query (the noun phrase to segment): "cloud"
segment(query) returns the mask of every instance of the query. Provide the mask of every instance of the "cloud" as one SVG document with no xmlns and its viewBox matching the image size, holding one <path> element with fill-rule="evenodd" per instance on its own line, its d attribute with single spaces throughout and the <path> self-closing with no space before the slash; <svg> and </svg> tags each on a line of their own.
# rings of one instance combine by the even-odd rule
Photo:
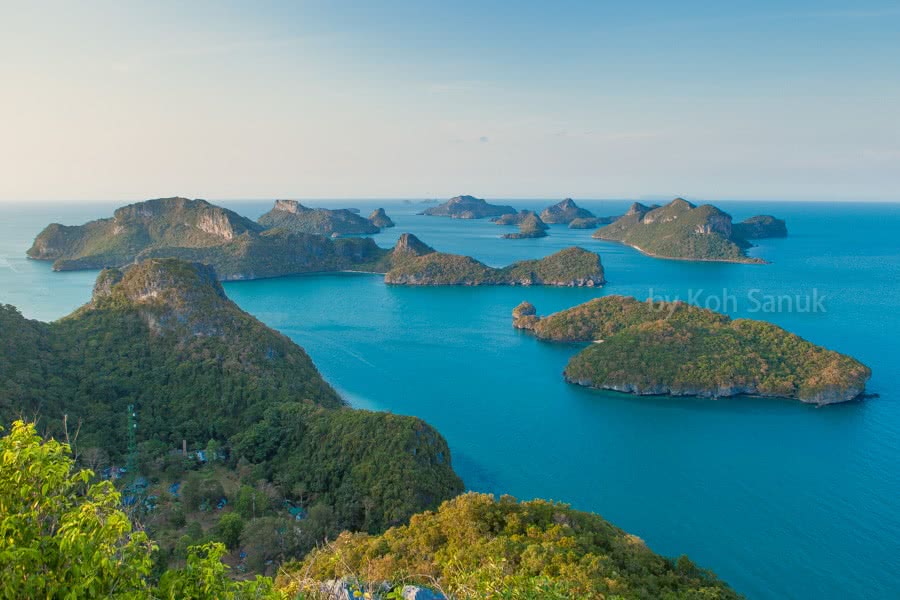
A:
<svg viewBox="0 0 900 600">
<path fill-rule="evenodd" d="M 486 136 L 483 136 L 479 137 L 479 142 L 482 143 L 487 143 L 489 140 L 490 139 Z"/>
</svg>

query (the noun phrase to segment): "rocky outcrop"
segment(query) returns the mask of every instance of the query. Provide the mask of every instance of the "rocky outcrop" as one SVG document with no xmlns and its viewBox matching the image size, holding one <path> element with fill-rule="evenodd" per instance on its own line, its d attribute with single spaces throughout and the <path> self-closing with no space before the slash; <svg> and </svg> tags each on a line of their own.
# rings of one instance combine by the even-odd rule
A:
<svg viewBox="0 0 900 600">
<path fill-rule="evenodd" d="M 537 214 L 532 211 L 524 210 L 519 213 L 518 225 L 519 229 L 519 233 L 510 233 L 500 236 L 505 239 L 518 239 L 547 237 L 546 231 L 548 227 Z"/>
<path fill-rule="evenodd" d="M 368 218 L 369 222 L 374 226 L 380 229 L 394 227 L 395 223 L 388 216 L 383 208 L 378 208 L 372 212 Z"/>
<path fill-rule="evenodd" d="M 481 199 L 467 195 L 455 197 L 444 203 L 434 207 L 426 209 L 422 214 L 432 216 L 443 216 L 461 219 L 478 219 L 516 213 L 515 209 L 507 205 L 492 205 Z"/>
<path fill-rule="evenodd" d="M 571 198 L 567 198 L 562 201 L 541 211 L 540 217 L 545 223 L 556 224 L 567 224 L 576 219 L 587 219 L 596 217 L 591 212 L 585 209 L 578 207 Z"/>
<path fill-rule="evenodd" d="M 392 250 L 392 256 L 396 259 L 408 258 L 421 256 L 436 252 L 433 248 L 427 245 L 414 235 L 409 233 L 402 233 Z"/>
<path fill-rule="evenodd" d="M 518 329 L 533 330 L 538 320 L 535 306 L 525 300 L 514 309 L 512 314 L 513 320 L 513 327 Z"/>
</svg>

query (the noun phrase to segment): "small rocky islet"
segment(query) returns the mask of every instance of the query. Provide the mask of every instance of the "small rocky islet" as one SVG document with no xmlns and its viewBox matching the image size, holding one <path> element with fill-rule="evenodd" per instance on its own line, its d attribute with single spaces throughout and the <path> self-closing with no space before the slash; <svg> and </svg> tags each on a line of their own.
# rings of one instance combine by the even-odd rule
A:
<svg viewBox="0 0 900 600">
<path fill-rule="evenodd" d="M 565 380 L 579 385 L 642 395 L 724 397 L 744 395 L 788 398 L 819 405 L 850 401 L 862 397 L 872 370 L 853 358 L 818 346 L 769 322 L 734 318 L 682 302 L 642 302 L 626 296 L 606 296 L 542 318 L 531 303 L 524 302 L 513 310 L 513 326 L 530 332 L 540 339 L 559 342 L 592 342 L 570 360 L 564 371 Z"/>
</svg>

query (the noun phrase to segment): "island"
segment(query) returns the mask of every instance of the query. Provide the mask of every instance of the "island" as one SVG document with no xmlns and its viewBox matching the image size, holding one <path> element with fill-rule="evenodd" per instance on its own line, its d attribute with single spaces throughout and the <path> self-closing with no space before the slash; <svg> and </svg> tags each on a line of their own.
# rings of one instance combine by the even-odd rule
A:
<svg viewBox="0 0 900 600">
<path fill-rule="evenodd" d="M 570 229 L 594 229 L 602 225 L 606 225 L 614 222 L 621 217 L 619 216 L 610 216 L 606 217 L 576 218 L 569 222 L 568 227 Z"/>
<path fill-rule="evenodd" d="M 500 236 L 505 239 L 518 239 L 546 237 L 548 227 L 543 221 L 534 211 L 524 210 L 516 215 L 518 217 L 517 224 L 520 232 L 514 233 L 508 233 Z M 504 215 L 501 220 L 508 215 Z"/>
<path fill-rule="evenodd" d="M 0 305 L 0 417 L 5 426 L 24 415 L 39 419 L 42 430 L 63 440 L 77 432 L 77 451 L 83 460 L 102 460 L 106 478 L 114 480 L 127 464 L 145 478 L 122 495 L 156 502 L 140 519 L 164 541 L 163 559 L 190 527 L 184 520 L 202 518 L 201 501 L 220 502 L 223 486 L 237 503 L 239 493 L 259 494 L 256 513 L 245 516 L 247 530 L 289 526 L 295 519 L 282 505 L 312 509 L 304 527 L 322 527 L 318 512 L 327 515 L 327 529 L 335 533 L 345 529 L 382 531 L 463 492 L 463 485 L 452 469 L 450 448 L 438 432 L 419 418 L 351 409 L 322 377 L 305 351 L 285 336 L 269 328 L 230 301 L 211 266 L 172 259 L 149 259 L 123 269 L 107 269 L 98 274 L 91 301 L 60 321 L 45 323 L 26 319 L 14 307 Z M 322 540 L 306 534 L 297 551 L 310 549 Z M 152 492 L 154 478 L 169 482 Z M 173 494 L 168 487 L 174 482 L 185 484 Z M 278 549 L 246 549 L 252 554 Z M 198 472 L 202 462 L 210 462 L 210 468 Z M 127 430 L 135 423 L 133 442 Z"/>
<path fill-rule="evenodd" d="M 739 223 L 734 224 L 732 228 L 733 234 L 737 239 L 749 240 L 771 238 L 787 237 L 788 233 L 785 221 L 770 215 L 759 215 L 747 219 Z"/>
<path fill-rule="evenodd" d="M 422 286 L 449 285 L 471 286 L 488 285 L 532 286 L 537 285 L 573 287 L 599 287 L 605 283 L 604 273 L 600 258 L 597 254 L 577 247 L 570 247 L 541 259 L 519 261 L 503 268 L 493 268 L 471 257 L 437 252 L 426 253 L 403 260 L 394 260 L 392 268 L 384 275 L 387 284 Z"/>
<path fill-rule="evenodd" d="M 53 269 L 59 271 L 120 267 L 148 258 L 170 257 L 209 263 L 222 280 L 243 280 L 312 272 L 343 270 L 366 270 L 390 251 L 379 248 L 370 238 L 345 238 L 333 240 L 321 235 L 296 232 L 282 226 L 269 229 L 232 211 L 201 200 L 191 200 L 176 197 L 144 201 L 117 209 L 112 218 L 100 219 L 79 226 L 49 225 L 36 238 L 27 255 L 32 259 L 53 261 Z"/>
<path fill-rule="evenodd" d="M 478 219 L 516 213 L 515 209 L 510 206 L 489 204 L 485 200 L 468 195 L 454 197 L 442 204 L 427 209 L 421 214 L 431 216 L 441 216 L 459 219 Z"/>
<path fill-rule="evenodd" d="M 368 221 L 374 226 L 380 229 L 395 227 L 395 224 L 386 213 L 383 208 L 378 208 L 372 212 L 368 218 Z"/>
<path fill-rule="evenodd" d="M 846 402 L 862 397 L 872 371 L 856 359 L 815 345 L 769 322 L 734 318 L 682 302 L 642 302 L 626 296 L 605 296 L 543 318 L 537 316 L 535 307 L 526 301 L 513 311 L 513 327 L 531 332 L 540 339 L 562 342 L 591 342 L 570 360 L 564 371 L 565 380 L 578 385 L 642 395 L 699 396 L 716 398 L 740 395 L 787 398 L 818 405 Z"/>
<path fill-rule="evenodd" d="M 676 198 L 667 205 L 650 207 L 635 202 L 627 213 L 612 223 L 595 231 L 593 238 L 622 242 L 650 256 L 661 258 L 758 264 L 766 262 L 761 259 L 747 256 L 746 250 L 751 244 L 740 234 L 736 234 L 733 229 L 731 216 L 711 204 L 697 206 L 681 198 Z M 760 226 L 757 231 L 765 231 Z"/>
<path fill-rule="evenodd" d="M 378 233 L 382 228 L 371 221 L 360 216 L 357 211 L 346 209 L 309 208 L 294 200 L 276 200 L 273 208 L 258 219 L 259 224 L 266 228 L 282 228 L 290 232 L 316 234 L 334 237 L 346 235 L 357 235 Z"/>
<path fill-rule="evenodd" d="M 168 198 L 137 203 L 116 210 L 113 218 L 96 220 L 81 226 L 50 225 L 41 232 L 28 252 L 29 258 L 53 261 L 53 269 L 59 271 L 124 267 L 151 258 L 174 258 L 211 265 L 219 279 L 224 281 L 247 280 L 300 274 L 350 271 L 385 274 L 385 282 L 397 285 L 470 285 L 474 284 L 535 285 L 602 285 L 602 272 L 597 255 L 581 250 L 581 260 L 574 260 L 563 251 L 540 261 L 523 261 L 518 268 L 492 269 L 471 258 L 438 253 L 411 234 L 402 234 L 393 249 L 379 247 L 371 238 L 360 237 L 332 238 L 316 234 L 295 232 L 279 225 L 265 230 L 260 224 L 202 200 Z M 435 276 L 436 263 L 462 261 L 469 265 L 461 278 Z M 419 262 L 409 260 L 432 254 L 436 256 Z"/>
<path fill-rule="evenodd" d="M 540 217 L 545 223 L 552 224 L 568 224 L 577 219 L 590 219 L 596 217 L 588 210 L 578 207 L 574 201 L 570 198 L 566 198 L 560 202 L 545 209 L 541 212 Z"/>
</svg>

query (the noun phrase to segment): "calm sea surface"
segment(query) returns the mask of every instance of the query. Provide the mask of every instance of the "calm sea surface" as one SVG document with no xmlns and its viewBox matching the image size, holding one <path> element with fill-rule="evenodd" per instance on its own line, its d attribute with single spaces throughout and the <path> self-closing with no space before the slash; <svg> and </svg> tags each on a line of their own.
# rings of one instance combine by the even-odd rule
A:
<svg viewBox="0 0 900 600">
<path fill-rule="evenodd" d="M 625 246 L 590 239 L 591 231 L 552 226 L 549 237 L 537 240 L 499 240 L 505 229 L 485 221 L 462 221 L 416 215 L 425 205 L 388 202 L 351 201 L 365 213 L 383 205 L 398 226 L 374 237 L 384 247 L 408 230 L 441 251 L 469 254 L 495 267 L 577 244 L 600 253 L 610 283 L 601 290 L 521 288 L 387 288 L 378 276 L 359 274 L 315 275 L 225 284 L 228 295 L 247 311 L 304 346 L 327 379 L 355 406 L 423 417 L 449 440 L 456 469 L 470 489 L 560 500 L 600 514 L 668 556 L 688 553 L 698 564 L 711 568 L 749 598 L 896 598 L 900 584 L 900 204 L 718 202 L 738 220 L 762 212 L 786 218 L 791 237 L 781 240 L 763 240 L 750 252 L 772 262 L 764 266 L 671 261 L 648 258 Z M 723 400 L 643 398 L 587 390 L 564 383 L 560 372 L 578 346 L 545 344 L 511 329 L 510 310 L 527 299 L 544 315 L 608 293 L 646 298 L 650 294 L 671 299 L 678 297 L 740 316 L 770 320 L 814 342 L 855 356 L 874 369 L 869 388 L 881 397 L 821 409 L 791 401 L 748 399 Z M 49 321 L 65 315 L 89 299 L 95 272 L 53 273 L 49 265 L 24 258 L 34 236 L 51 220 L 71 225 L 111 214 L 114 205 L 81 203 L 77 206 L 0 204 L 0 302 L 14 304 L 30 317 Z M 809 295 L 820 299 L 817 312 L 791 311 L 783 298 L 780 312 L 755 312 L 770 296 L 799 297 L 804 309 Z M 577 201 L 599 215 L 618 214 L 628 207 L 627 201 Z M 253 219 L 269 208 L 269 202 L 222 202 Z M 551 202 L 510 201 L 516 208 L 541 208 Z"/>
</svg>

